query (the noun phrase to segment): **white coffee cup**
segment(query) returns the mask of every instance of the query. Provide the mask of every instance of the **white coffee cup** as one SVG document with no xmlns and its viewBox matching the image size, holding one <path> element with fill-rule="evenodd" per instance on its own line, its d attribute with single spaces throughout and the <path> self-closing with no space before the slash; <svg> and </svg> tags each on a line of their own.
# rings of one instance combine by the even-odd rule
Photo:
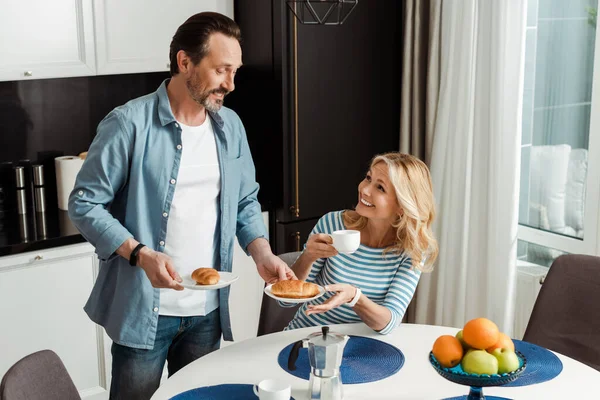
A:
<svg viewBox="0 0 600 400">
<path fill-rule="evenodd" d="M 291 396 L 291 386 L 287 383 L 283 381 L 272 379 L 262 380 L 258 385 L 253 386 L 254 393 L 258 396 L 260 400 L 290 400 Z"/>
<path fill-rule="evenodd" d="M 339 253 L 353 253 L 359 248 L 360 244 L 360 231 L 354 230 L 338 230 L 330 234 L 333 241 L 333 245 Z"/>
</svg>

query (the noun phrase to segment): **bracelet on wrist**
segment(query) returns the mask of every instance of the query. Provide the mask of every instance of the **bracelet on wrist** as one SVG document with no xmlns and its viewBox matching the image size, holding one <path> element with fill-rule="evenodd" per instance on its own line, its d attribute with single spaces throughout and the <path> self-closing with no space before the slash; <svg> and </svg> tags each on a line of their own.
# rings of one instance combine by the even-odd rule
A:
<svg viewBox="0 0 600 400">
<path fill-rule="evenodd" d="M 360 298 L 362 293 L 360 288 L 356 287 L 356 291 L 355 295 L 353 299 L 347 303 L 350 307 L 354 307 L 359 300 Z"/>
<path fill-rule="evenodd" d="M 131 253 L 129 260 L 129 264 L 132 266 L 136 266 L 137 264 L 138 255 L 140 251 L 145 245 L 141 243 L 139 243 L 134 249 Z"/>
</svg>

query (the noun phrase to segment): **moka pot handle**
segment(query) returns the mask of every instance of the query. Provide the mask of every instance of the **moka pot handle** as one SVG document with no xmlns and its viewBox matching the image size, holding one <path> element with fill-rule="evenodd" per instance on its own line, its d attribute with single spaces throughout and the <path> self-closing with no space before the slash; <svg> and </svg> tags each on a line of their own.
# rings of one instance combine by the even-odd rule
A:
<svg viewBox="0 0 600 400">
<path fill-rule="evenodd" d="M 290 354 L 288 360 L 288 369 L 292 371 L 296 371 L 296 362 L 299 355 L 299 351 L 302 346 L 303 348 L 303 340 L 302 340 L 295 342 L 290 352 Z"/>
</svg>

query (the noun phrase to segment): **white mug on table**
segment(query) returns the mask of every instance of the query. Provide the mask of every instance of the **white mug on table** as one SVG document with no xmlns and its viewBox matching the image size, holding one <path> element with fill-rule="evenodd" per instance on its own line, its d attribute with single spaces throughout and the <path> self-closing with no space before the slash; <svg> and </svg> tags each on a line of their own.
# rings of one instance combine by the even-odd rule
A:
<svg viewBox="0 0 600 400">
<path fill-rule="evenodd" d="M 291 396 L 291 386 L 287 383 L 283 381 L 271 379 L 261 381 L 258 385 L 253 386 L 254 393 L 258 396 L 260 400 L 290 400 Z"/>
<path fill-rule="evenodd" d="M 330 235 L 333 241 L 333 245 L 339 253 L 352 253 L 356 251 L 360 245 L 360 231 L 354 230 L 339 230 L 331 233 Z"/>
</svg>

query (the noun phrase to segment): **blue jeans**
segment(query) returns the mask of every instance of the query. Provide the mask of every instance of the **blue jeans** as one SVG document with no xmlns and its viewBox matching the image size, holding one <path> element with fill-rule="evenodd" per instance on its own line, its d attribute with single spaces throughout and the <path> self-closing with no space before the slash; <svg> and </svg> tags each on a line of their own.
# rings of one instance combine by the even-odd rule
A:
<svg viewBox="0 0 600 400">
<path fill-rule="evenodd" d="M 165 362 L 167 361 L 169 377 L 191 362 L 219 348 L 221 335 L 219 309 L 217 309 L 205 316 L 180 317 L 164 316 L 159 316 L 155 342 L 153 350 L 132 348 L 113 343 L 111 350 L 112 354 L 112 378 L 110 392 L 110 400 L 148 400 L 159 386 Z"/>
</svg>

